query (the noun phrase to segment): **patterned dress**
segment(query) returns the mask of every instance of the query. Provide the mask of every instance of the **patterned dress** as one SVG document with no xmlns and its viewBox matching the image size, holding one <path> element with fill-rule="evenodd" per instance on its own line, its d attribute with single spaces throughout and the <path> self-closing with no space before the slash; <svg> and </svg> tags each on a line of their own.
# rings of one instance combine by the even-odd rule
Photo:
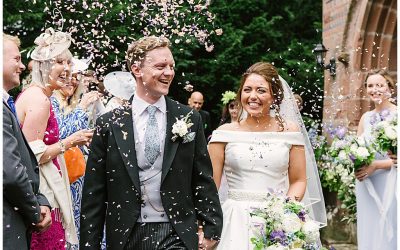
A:
<svg viewBox="0 0 400 250">
<path fill-rule="evenodd" d="M 59 134 L 59 140 L 64 139 L 67 137 L 80 130 L 88 128 L 88 117 L 86 113 L 82 109 L 78 107 L 68 114 L 64 115 L 60 107 L 59 103 L 55 97 L 51 97 L 51 101 L 55 114 L 57 120 L 60 133 Z M 80 222 L 80 211 L 81 207 L 82 191 L 84 178 L 83 176 L 70 185 L 72 198 L 73 202 L 73 208 L 75 223 L 77 231 L 78 238 L 79 240 Z M 80 247 L 77 245 L 73 245 L 70 249 L 77 249 Z"/>
<path fill-rule="evenodd" d="M 36 250 L 58 250 L 65 249 L 65 245 L 66 241 L 65 236 L 65 231 L 62 225 L 61 214 L 59 208 L 53 208 L 51 212 L 52 220 L 52 224 L 48 230 L 42 233 L 34 232 L 32 233 L 31 248 L 29 249 Z M 59 130 L 57 122 L 52 108 L 50 105 L 50 114 L 47 125 L 46 130 L 43 141 L 47 145 L 51 145 L 58 142 Z M 56 157 L 52 161 L 59 171 L 61 176 L 60 166 Z"/>
<path fill-rule="evenodd" d="M 79 107 L 77 107 L 72 111 L 65 115 L 62 109 L 61 111 L 60 105 L 56 98 L 52 96 L 51 99 L 52 106 L 54 110 L 59 127 L 60 132 L 59 135 L 59 139 L 64 139 L 67 137 L 80 130 L 89 128 L 89 117 L 87 113 Z M 75 223 L 77 231 L 78 240 L 80 236 L 80 216 L 81 206 L 82 192 L 84 180 L 84 176 L 83 176 L 70 185 L 73 203 L 73 207 Z M 105 229 L 104 234 L 101 246 L 101 249 L 106 249 L 105 238 Z M 79 249 L 79 245 L 72 245 L 69 249 Z M 83 151 L 84 155 L 87 153 Z"/>
</svg>

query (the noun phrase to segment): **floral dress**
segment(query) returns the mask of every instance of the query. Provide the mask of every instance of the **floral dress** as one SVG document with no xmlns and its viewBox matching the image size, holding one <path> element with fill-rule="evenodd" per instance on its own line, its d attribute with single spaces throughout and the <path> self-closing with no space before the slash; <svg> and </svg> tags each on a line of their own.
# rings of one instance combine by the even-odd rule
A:
<svg viewBox="0 0 400 250">
<path fill-rule="evenodd" d="M 59 102 L 53 97 L 51 97 L 51 101 L 56 117 L 58 123 L 59 133 L 59 140 L 64 139 L 76 132 L 80 130 L 88 128 L 88 117 L 86 113 L 82 109 L 78 107 L 68 114 L 64 115 L 62 110 L 60 108 Z M 80 213 L 81 207 L 82 191 L 84 178 L 83 176 L 70 185 L 72 198 L 73 202 L 73 209 L 76 228 L 77 230 L 78 238 L 79 240 L 80 222 Z M 70 249 L 79 249 L 78 245 L 73 245 Z"/>
</svg>

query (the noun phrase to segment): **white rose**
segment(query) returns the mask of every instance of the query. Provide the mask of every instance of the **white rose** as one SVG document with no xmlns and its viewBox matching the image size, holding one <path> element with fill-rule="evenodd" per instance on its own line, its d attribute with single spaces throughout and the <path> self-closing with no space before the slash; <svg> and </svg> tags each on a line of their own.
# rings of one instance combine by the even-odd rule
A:
<svg viewBox="0 0 400 250">
<path fill-rule="evenodd" d="M 341 150 L 338 155 L 338 157 L 340 160 L 344 160 L 343 161 L 348 159 L 347 153 L 343 150 Z"/>
<path fill-rule="evenodd" d="M 319 226 L 315 221 L 311 220 L 307 221 L 306 221 L 302 227 L 302 230 L 305 235 L 305 241 L 308 243 L 314 243 L 319 239 L 320 235 L 319 230 Z"/>
<path fill-rule="evenodd" d="M 361 136 L 357 138 L 357 142 L 359 146 L 365 146 L 366 144 L 364 136 Z"/>
<path fill-rule="evenodd" d="M 302 226 L 302 222 L 301 221 L 296 214 L 292 213 L 290 213 L 285 216 L 282 221 L 281 224 L 283 230 L 288 233 L 294 233 L 300 230 Z"/>
<path fill-rule="evenodd" d="M 398 139 L 397 138 L 397 132 L 395 127 L 393 126 L 385 126 L 384 128 L 384 132 L 387 137 L 392 140 Z"/>
<path fill-rule="evenodd" d="M 358 145 L 354 143 L 350 146 L 350 151 L 352 152 L 356 152 L 358 147 Z"/>
<path fill-rule="evenodd" d="M 367 158 L 370 154 L 367 148 L 363 147 L 359 147 L 356 152 L 356 155 L 361 157 L 363 159 Z"/>
<path fill-rule="evenodd" d="M 173 134 L 177 134 L 181 137 L 182 137 L 188 133 L 188 131 L 187 124 L 183 121 L 181 120 L 177 120 L 173 126 L 172 131 Z"/>
<path fill-rule="evenodd" d="M 268 250 L 288 250 L 289 248 L 284 246 L 280 244 L 277 244 L 269 246 L 265 249 Z"/>
</svg>

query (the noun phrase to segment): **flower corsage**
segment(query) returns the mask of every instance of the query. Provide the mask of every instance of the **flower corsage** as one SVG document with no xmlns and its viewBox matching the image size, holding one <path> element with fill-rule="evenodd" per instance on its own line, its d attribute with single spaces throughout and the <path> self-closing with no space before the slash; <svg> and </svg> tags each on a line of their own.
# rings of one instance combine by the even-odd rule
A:
<svg viewBox="0 0 400 250">
<path fill-rule="evenodd" d="M 176 118 L 176 122 L 174 123 L 172 127 L 172 131 L 173 135 L 171 139 L 172 141 L 176 141 L 179 137 L 183 139 L 183 143 L 187 143 L 193 141 L 195 137 L 196 132 L 191 132 L 190 129 L 191 128 L 193 124 L 190 119 L 190 115 L 194 112 L 191 111 L 184 117 L 180 119 Z"/>
</svg>

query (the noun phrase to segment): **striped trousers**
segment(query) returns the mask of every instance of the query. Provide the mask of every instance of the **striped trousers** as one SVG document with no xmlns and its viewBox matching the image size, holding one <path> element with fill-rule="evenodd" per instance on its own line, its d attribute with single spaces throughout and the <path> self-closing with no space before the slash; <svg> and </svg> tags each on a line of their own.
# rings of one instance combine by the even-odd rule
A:
<svg viewBox="0 0 400 250">
<path fill-rule="evenodd" d="M 128 240 L 123 250 L 164 250 L 177 249 L 182 250 L 187 249 L 184 244 L 175 231 L 170 223 L 166 222 L 167 223 L 161 222 L 163 223 L 136 223 Z"/>
</svg>

